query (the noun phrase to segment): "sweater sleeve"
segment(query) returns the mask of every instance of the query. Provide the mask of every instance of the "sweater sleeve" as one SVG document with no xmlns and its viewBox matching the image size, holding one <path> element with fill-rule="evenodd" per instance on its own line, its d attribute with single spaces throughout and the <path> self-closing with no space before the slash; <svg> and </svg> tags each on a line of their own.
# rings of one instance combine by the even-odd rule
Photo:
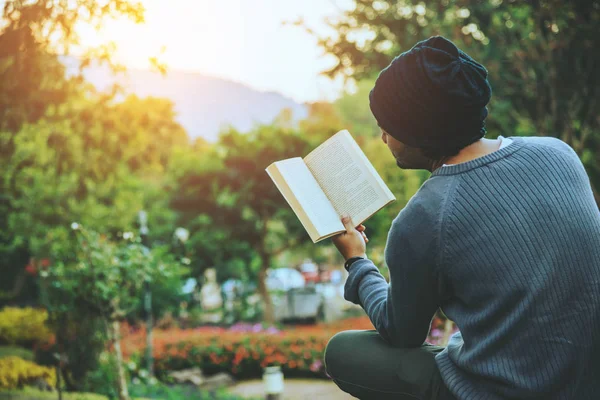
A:
<svg viewBox="0 0 600 400">
<path fill-rule="evenodd" d="M 437 265 L 440 252 L 442 209 L 447 187 L 431 184 L 427 181 L 393 222 L 388 237 L 385 254 L 390 276 L 390 283 L 388 283 L 371 260 L 360 260 L 352 264 L 345 287 L 345 299 L 362 306 L 381 337 L 395 347 L 420 347 L 426 339 L 432 318 L 440 304 L 443 290 L 444 280 Z"/>
</svg>

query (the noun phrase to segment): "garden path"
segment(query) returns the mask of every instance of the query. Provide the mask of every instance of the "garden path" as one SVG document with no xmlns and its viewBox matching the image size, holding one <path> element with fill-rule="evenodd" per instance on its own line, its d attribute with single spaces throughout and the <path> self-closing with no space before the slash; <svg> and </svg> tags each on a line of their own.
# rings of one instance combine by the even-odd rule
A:
<svg viewBox="0 0 600 400">
<path fill-rule="evenodd" d="M 340 400 L 346 400 L 353 399 L 353 397 L 343 392 L 332 382 L 327 380 L 307 379 L 286 379 L 284 385 L 284 394 L 281 400 L 309 400 L 317 399 Z M 264 398 L 264 385 L 262 380 L 250 380 L 248 381 L 242 381 L 231 387 L 228 391 L 239 396 L 254 398 Z"/>
</svg>

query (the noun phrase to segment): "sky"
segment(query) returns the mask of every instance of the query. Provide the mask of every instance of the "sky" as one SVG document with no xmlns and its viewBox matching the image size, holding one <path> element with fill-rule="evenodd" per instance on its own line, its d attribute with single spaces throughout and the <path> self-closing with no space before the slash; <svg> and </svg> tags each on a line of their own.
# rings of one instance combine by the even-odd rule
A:
<svg viewBox="0 0 600 400">
<path fill-rule="evenodd" d="M 317 39 L 301 28 L 290 25 L 283 25 L 283 21 L 294 21 L 300 17 L 304 18 L 306 24 L 320 34 L 331 34 L 324 21 L 326 17 L 334 17 L 349 5 L 349 0 L 168 0 L 143 0 L 146 11 L 144 24 L 136 24 L 130 21 L 110 21 L 99 34 L 89 27 L 81 27 L 79 31 L 83 45 L 93 45 L 113 40 L 117 45 L 116 59 L 131 68 L 149 68 L 149 56 L 157 56 L 172 70 L 196 71 L 205 74 L 243 83 L 253 88 L 265 91 L 276 91 L 299 102 L 335 99 L 339 95 L 342 85 L 340 80 L 332 81 L 319 73 L 335 63 L 331 56 L 326 56 L 317 44 Z"/>
</svg>

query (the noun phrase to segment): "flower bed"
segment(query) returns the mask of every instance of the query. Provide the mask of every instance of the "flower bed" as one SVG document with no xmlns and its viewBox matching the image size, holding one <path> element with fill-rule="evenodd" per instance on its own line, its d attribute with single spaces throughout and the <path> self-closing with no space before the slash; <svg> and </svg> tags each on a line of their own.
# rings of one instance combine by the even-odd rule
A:
<svg viewBox="0 0 600 400">
<path fill-rule="evenodd" d="M 291 328 L 280 331 L 274 328 L 265 329 L 260 325 L 238 325 L 228 329 L 222 328 L 175 329 L 153 331 L 153 340 L 156 372 L 158 377 L 164 379 L 168 371 L 199 367 L 207 374 L 219 372 L 227 372 L 239 378 L 259 377 L 267 365 L 280 365 L 286 376 L 327 378 L 323 362 L 323 354 L 328 341 L 337 332 L 354 329 L 374 329 L 367 316 L 340 321 L 332 324 L 324 324 Z M 131 360 L 130 364 L 133 370 L 138 369 L 135 360 L 139 360 L 145 346 L 145 334 L 142 330 L 125 334 L 122 345 L 125 357 Z M 432 333 L 439 333 L 443 322 L 436 318 L 432 325 Z M 436 343 L 437 337 L 430 337 L 429 342 Z"/>
</svg>

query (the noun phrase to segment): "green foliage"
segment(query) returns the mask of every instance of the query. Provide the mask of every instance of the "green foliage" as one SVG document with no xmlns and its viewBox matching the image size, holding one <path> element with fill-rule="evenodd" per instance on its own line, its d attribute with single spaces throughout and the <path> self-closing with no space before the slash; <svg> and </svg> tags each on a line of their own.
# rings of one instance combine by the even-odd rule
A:
<svg viewBox="0 0 600 400">
<path fill-rule="evenodd" d="M 139 308 L 144 282 L 168 282 L 184 273 L 180 263 L 162 247 L 156 247 L 150 250 L 141 245 L 139 239 L 128 233 L 121 241 L 110 240 L 106 235 L 102 235 L 73 223 L 72 228 L 73 232 L 67 240 L 52 244 L 53 256 L 56 261 L 50 269 L 41 272 L 44 302 L 52 317 L 52 321 L 57 333 L 57 351 L 68 354 L 71 361 L 67 366 L 70 372 L 64 376 L 69 386 L 79 388 L 91 385 L 88 381 L 88 374 L 98 368 L 98 355 L 107 346 L 107 331 L 113 321 L 124 318 L 128 313 Z"/>
<path fill-rule="evenodd" d="M 25 275 L 24 267 L 36 257 L 52 259 L 52 267 L 40 272 L 40 280 L 56 334 L 56 346 L 39 354 L 48 364 L 54 364 L 53 351 L 69 356 L 68 373 L 64 375 L 69 389 L 85 383 L 85 374 L 96 368 L 98 352 L 106 345 L 106 319 L 118 318 L 139 307 L 139 289 L 143 282 L 157 278 L 152 285 L 158 294 L 156 311 L 172 307 L 177 296 L 167 296 L 167 291 L 177 292 L 183 271 L 165 249 L 159 246 L 148 254 L 138 242 L 125 245 L 114 244 L 108 239 L 137 228 L 135 223 L 138 210 L 148 208 L 158 229 L 151 231 L 160 239 L 172 233 L 174 213 L 166 207 L 165 176 L 172 153 L 176 148 L 189 146 L 184 129 L 174 120 L 173 106 L 168 100 L 130 96 L 117 101 L 116 92 L 98 93 L 84 81 L 81 74 L 68 78 L 56 54 L 69 54 L 70 48 L 77 48 L 82 69 L 91 64 L 108 63 L 113 68 L 111 48 L 84 48 L 79 45 L 76 26 L 88 23 L 100 29 L 106 20 L 125 17 L 137 22 L 144 21 L 142 2 L 126 0 L 59 2 L 53 0 L 8 2 L 3 5 L 0 28 L 0 79 L 7 84 L 0 85 L 0 162 L 3 167 L 0 179 L 0 266 L 3 276 L 0 298 L 3 302 L 35 302 L 37 277 Z M 102 234 L 79 232 L 86 239 L 72 235 L 69 226 L 73 220 Z M 174 273 L 161 273 L 165 267 Z M 111 265 L 108 257 L 120 265 Z"/>
<path fill-rule="evenodd" d="M 106 236 L 84 228 L 73 222 L 74 253 L 70 254 L 73 248 L 72 243 L 57 243 L 53 247 L 56 263 L 51 269 L 42 273 L 46 285 L 48 305 L 51 312 L 67 312 L 73 309 L 82 308 L 89 313 L 108 319 L 120 319 L 137 306 L 139 301 L 144 282 L 155 282 L 181 274 L 182 267 L 164 248 L 156 247 L 150 251 L 142 245 L 138 239 L 134 239 L 132 234 L 119 243 L 112 241 Z"/>
<path fill-rule="evenodd" d="M 305 119 L 299 122 L 299 131 L 312 147 L 316 146 L 330 137 L 344 127 L 348 129 L 348 120 L 343 119 L 344 115 L 335 104 L 318 102 L 307 105 L 309 108 L 308 115 Z"/>
<path fill-rule="evenodd" d="M 55 367 L 57 363 L 56 357 L 58 354 L 69 361 L 62 368 L 62 379 L 69 391 L 80 391 L 88 385 L 89 372 L 98 369 L 98 355 L 106 349 L 108 337 L 106 330 L 106 322 L 94 314 L 89 314 L 84 310 L 72 310 L 68 312 L 52 312 L 52 326 L 54 330 L 56 339 L 54 344 L 50 346 L 38 346 L 35 351 L 36 361 L 41 364 Z"/>
<path fill-rule="evenodd" d="M 369 93 L 375 82 L 371 80 L 363 80 L 356 83 L 356 91 L 352 93 L 347 93 L 334 102 L 335 110 L 339 113 L 344 124 L 343 126 L 356 136 L 375 137 L 379 137 L 381 133 L 376 121 L 371 112 L 369 106 Z"/>
<path fill-rule="evenodd" d="M 34 361 L 34 355 L 32 351 L 25 348 L 14 346 L 0 346 L 0 359 L 9 357 L 13 356 L 28 361 Z"/>
<path fill-rule="evenodd" d="M 8 219 L 8 229 L 12 234 L 12 246 L 27 245 L 34 254 L 67 235 L 67 226 L 74 220 L 100 231 L 113 232 L 132 230 L 138 210 L 143 209 L 145 200 L 152 201 L 163 182 L 156 179 L 166 168 L 171 151 L 176 147 L 185 145 L 187 138 L 182 128 L 173 121 L 173 105 L 166 101 L 151 99 L 141 100 L 131 96 L 122 103 L 105 103 L 100 99 L 73 99 L 74 103 L 62 111 L 63 121 L 43 120 L 34 125 L 26 125 L 14 139 L 15 153 L 6 161 L 4 176 L 14 195 L 7 196 L 12 210 Z M 0 141 L 8 141 L 11 134 L 0 132 Z"/>
<path fill-rule="evenodd" d="M 42 379 L 45 383 L 51 387 L 56 387 L 56 371 L 52 368 L 41 366 L 29 361 L 24 360 L 18 357 L 10 356 L 11 357 L 0 358 L 0 390 L 12 389 L 19 388 L 32 383 L 38 379 Z"/>
<path fill-rule="evenodd" d="M 32 284 L 22 271 L 32 254 L 44 256 L 51 252 L 56 243 L 68 241 L 70 223 L 75 220 L 97 231 L 115 234 L 126 231 L 137 230 L 137 212 L 143 208 L 149 209 L 152 238 L 170 238 L 174 229 L 175 213 L 167 205 L 165 177 L 171 153 L 187 144 L 187 137 L 182 127 L 173 121 L 173 105 L 164 100 L 131 97 L 120 103 L 104 100 L 98 96 L 84 97 L 81 93 L 60 110 L 61 121 L 46 118 L 32 125 L 26 124 L 16 136 L 8 132 L 0 132 L 0 148 L 12 141 L 14 152 L 3 164 L 2 181 L 11 189 L 3 193 L 6 209 L 0 236 L 0 260 L 6 279 L 1 283 L 4 296 L 8 301 L 23 292 L 22 296 L 34 297 L 35 293 L 25 292 Z"/>
<path fill-rule="evenodd" d="M 123 17 L 138 22 L 143 21 L 143 8 L 140 1 L 110 0 L 103 2 L 88 0 L 73 2 L 41 0 L 37 1 L 3 1 L 0 16 L 0 107 L 0 163 L 3 167 L 2 179 L 0 179 L 0 263 L 4 276 L 2 287 L 7 291 L 2 298 L 9 300 L 19 300 L 20 294 L 31 295 L 32 287 L 19 271 L 26 264 L 31 254 L 28 240 L 19 231 L 15 232 L 15 214 L 30 211 L 28 205 L 46 210 L 65 202 L 74 201 L 73 197 L 53 199 L 44 207 L 26 196 L 33 194 L 38 201 L 44 192 L 38 188 L 26 194 L 21 191 L 24 185 L 19 182 L 19 171 L 31 165 L 32 160 L 15 155 L 21 151 L 16 142 L 24 135 L 35 135 L 37 129 L 23 129 L 23 125 L 35 125 L 44 118 L 42 129 L 55 121 L 54 138 L 64 139 L 66 124 L 60 124 L 68 119 L 62 112 L 64 106 L 82 91 L 86 92 L 90 89 L 84 86 L 82 74 L 68 79 L 65 75 L 65 68 L 58 58 L 58 54 L 68 54 L 73 46 L 77 47 L 84 67 L 91 61 L 112 63 L 110 49 L 85 48 L 79 45 L 77 23 L 87 23 L 100 29 L 106 20 Z M 45 145 L 38 150 L 45 154 Z M 60 218 L 60 212 L 53 215 Z"/>
<path fill-rule="evenodd" d="M 28 346 L 48 342 L 51 337 L 51 332 L 46 323 L 48 319 L 48 314 L 46 310 L 40 309 L 6 307 L 0 311 L 0 343 L 13 345 L 16 344 Z"/>
<path fill-rule="evenodd" d="M 182 215 L 182 221 L 190 221 L 187 226 L 192 233 L 189 244 L 193 252 L 193 266 L 198 273 L 209 267 L 216 266 L 222 277 L 240 277 L 244 279 L 258 279 L 259 290 L 268 309 L 270 303 L 264 284 L 265 270 L 271 266 L 272 257 L 292 247 L 300 241 L 309 237 L 265 171 L 272 162 L 309 153 L 310 143 L 299 133 L 275 126 L 262 126 L 244 135 L 234 130 L 224 132 L 215 148 L 200 155 L 202 159 L 193 170 L 181 175 L 172 205 Z M 245 270 L 232 270 L 229 266 L 244 265 Z"/>
<path fill-rule="evenodd" d="M 143 8 L 140 1 L 121 0 L 64 2 L 44 0 L 32 1 L 5 2 L 0 19 L 0 107 L 0 163 L 3 167 L 0 183 L 0 265 L 4 274 L 0 297 L 5 302 L 35 298 L 35 287 L 22 271 L 31 256 L 46 251 L 50 243 L 67 235 L 67 226 L 74 220 L 99 231 L 114 233 L 133 229 L 136 211 L 151 203 L 155 204 L 157 195 L 163 188 L 162 175 L 174 147 L 187 145 L 187 137 L 182 127 L 175 122 L 172 103 L 162 99 L 141 99 L 131 96 L 120 102 L 115 100 L 114 93 L 98 93 L 82 79 L 82 74 L 68 78 L 56 54 L 68 54 L 69 49 L 76 47 L 83 67 L 93 63 L 107 63 L 113 66 L 111 48 L 84 48 L 78 42 L 77 24 L 90 24 L 100 29 L 107 20 L 122 17 L 138 22 L 143 21 Z M 158 212 L 158 227 L 171 228 L 167 222 L 174 219 L 169 212 Z"/>
<path fill-rule="evenodd" d="M 0 392 L 0 399 L 4 398 L 14 400 L 53 400 L 57 399 L 57 394 L 53 392 L 42 391 L 31 388 L 25 388 L 21 390 L 9 390 Z M 92 393 L 63 393 L 61 397 L 65 400 L 107 400 L 108 398 L 104 396 Z"/>
<path fill-rule="evenodd" d="M 64 67 L 57 58 L 57 54 L 69 54 L 69 50 L 75 46 L 82 55 L 82 66 L 88 65 L 92 60 L 111 63 L 111 53 L 109 49 L 83 48 L 79 45 L 78 30 L 75 25 L 85 23 L 99 27 L 109 19 L 123 17 L 142 23 L 144 10 L 140 1 L 112 0 L 100 2 L 90 0 L 73 2 L 68 2 L 49 0 L 38 1 L 11 1 L 3 2 L 3 9 L 0 18 L 0 79 L 3 83 L 0 93 L 0 129 L 16 133 L 24 123 L 34 123 L 43 117 L 47 111 L 65 102 L 74 86 L 81 82 L 81 76 L 70 81 L 65 78 Z"/>
<path fill-rule="evenodd" d="M 114 366 L 116 362 L 115 357 L 111 354 L 105 351 L 99 354 L 98 361 L 96 368 L 89 372 L 85 378 L 84 382 L 81 386 L 82 391 L 90 392 L 102 395 L 112 399 L 118 398 L 118 394 L 115 388 L 118 377 Z"/>
<path fill-rule="evenodd" d="M 144 386 L 132 385 L 130 388 L 133 398 L 141 400 L 148 399 L 169 399 L 178 400 L 182 399 L 199 400 L 236 400 L 249 399 L 246 397 L 241 397 L 230 394 L 225 390 L 219 390 L 212 392 L 199 392 L 195 389 L 184 387 L 172 387 L 161 385 L 148 387 Z M 0 392 L 0 399 L 23 400 L 55 400 L 58 394 L 51 392 L 44 392 L 31 388 L 26 388 L 22 390 L 10 390 Z M 73 392 L 62 394 L 64 400 L 106 400 L 115 397 L 108 397 L 103 395 L 92 393 L 78 393 Z"/>
<path fill-rule="evenodd" d="M 330 76 L 343 76 L 348 79 L 372 79 L 398 54 L 411 48 L 416 42 L 433 35 L 441 34 L 451 39 L 488 68 L 494 93 L 489 106 L 490 114 L 487 123 L 490 136 L 535 135 L 556 136 L 568 143 L 578 152 L 587 168 L 599 202 L 600 172 L 597 155 L 600 151 L 600 105 L 597 100 L 600 83 L 597 72 L 600 61 L 600 53 L 592 50 L 600 47 L 600 4 L 598 0 L 567 2 L 557 0 L 527 1 L 503 1 L 447 0 L 436 2 L 354 0 L 352 6 L 331 24 L 337 35 L 320 38 L 320 43 L 326 52 L 334 56 L 339 63 L 325 73 Z"/>
</svg>

